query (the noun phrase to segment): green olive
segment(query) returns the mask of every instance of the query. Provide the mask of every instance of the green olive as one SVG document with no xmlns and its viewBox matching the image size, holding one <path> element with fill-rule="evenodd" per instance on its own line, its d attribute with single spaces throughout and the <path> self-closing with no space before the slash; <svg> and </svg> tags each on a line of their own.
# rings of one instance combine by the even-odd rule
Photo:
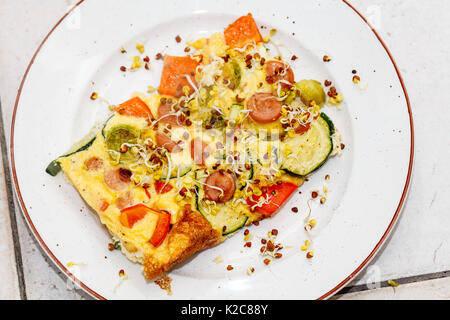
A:
<svg viewBox="0 0 450 320">
<path fill-rule="evenodd" d="M 300 98 L 304 104 L 309 105 L 313 100 L 317 105 L 321 106 L 325 103 L 326 99 L 326 95 L 321 83 L 315 80 L 302 80 L 295 84 L 296 88 L 300 91 Z"/>
<path fill-rule="evenodd" d="M 228 79 L 230 82 L 234 87 L 233 89 L 239 88 L 240 84 L 242 75 L 242 71 L 240 66 L 238 62 L 237 61 L 233 59 L 225 63 L 223 67 L 223 75 L 224 79 Z"/>
<path fill-rule="evenodd" d="M 138 128 L 128 125 L 118 125 L 113 127 L 107 132 L 106 137 L 106 145 L 108 150 L 112 150 L 117 152 L 120 154 L 120 158 L 119 162 L 124 163 L 131 162 L 136 160 L 137 156 L 136 154 L 132 152 L 131 148 L 127 148 L 127 152 L 121 152 L 122 145 L 125 143 L 130 144 L 136 144 L 140 135 L 140 131 Z"/>
</svg>

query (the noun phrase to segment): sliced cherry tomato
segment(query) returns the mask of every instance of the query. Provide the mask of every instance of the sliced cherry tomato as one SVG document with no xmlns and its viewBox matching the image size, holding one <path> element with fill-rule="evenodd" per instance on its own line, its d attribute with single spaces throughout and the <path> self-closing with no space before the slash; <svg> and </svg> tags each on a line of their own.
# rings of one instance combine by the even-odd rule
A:
<svg viewBox="0 0 450 320">
<path fill-rule="evenodd" d="M 170 225 L 171 215 L 168 213 L 164 213 L 160 212 L 159 215 L 158 221 L 154 232 L 149 242 L 156 247 L 157 247 L 162 243 L 170 229 Z"/>
<path fill-rule="evenodd" d="M 155 182 L 155 189 L 157 193 L 162 194 L 169 192 L 173 188 L 170 184 L 166 184 L 166 183 L 167 182 L 158 180 L 156 181 Z"/>
<path fill-rule="evenodd" d="M 154 118 L 147 104 L 138 97 L 135 97 L 115 107 L 114 110 L 118 113 L 122 115 L 147 118 L 155 119 Z"/>
<path fill-rule="evenodd" d="M 255 207 L 255 210 L 268 216 L 271 215 L 281 207 L 281 206 L 299 186 L 289 182 L 282 182 L 281 184 L 277 184 L 270 186 L 261 188 L 262 193 L 263 194 L 259 196 L 253 195 L 245 200 L 249 206 L 253 206 L 265 199 L 266 201 L 260 206 Z"/>
<path fill-rule="evenodd" d="M 134 225 L 136 223 L 145 217 L 145 215 L 149 213 L 150 212 L 157 212 L 142 204 L 138 204 L 121 210 L 121 214 L 119 219 L 122 225 L 128 228 L 132 228 Z"/>
</svg>

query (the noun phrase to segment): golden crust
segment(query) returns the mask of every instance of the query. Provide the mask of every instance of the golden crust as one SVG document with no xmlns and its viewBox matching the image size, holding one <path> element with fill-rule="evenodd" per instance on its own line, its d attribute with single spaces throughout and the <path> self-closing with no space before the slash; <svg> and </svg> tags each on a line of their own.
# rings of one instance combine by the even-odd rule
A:
<svg viewBox="0 0 450 320">
<path fill-rule="evenodd" d="M 184 209 L 183 216 L 172 228 L 169 232 L 163 244 L 158 247 L 152 254 L 144 254 L 144 259 L 143 263 L 144 273 L 147 280 L 152 279 L 171 269 L 176 264 L 187 258 L 197 252 L 215 245 L 224 240 L 220 231 L 213 229 L 210 223 L 198 212 L 191 210 L 190 205 L 186 205 Z"/>
</svg>

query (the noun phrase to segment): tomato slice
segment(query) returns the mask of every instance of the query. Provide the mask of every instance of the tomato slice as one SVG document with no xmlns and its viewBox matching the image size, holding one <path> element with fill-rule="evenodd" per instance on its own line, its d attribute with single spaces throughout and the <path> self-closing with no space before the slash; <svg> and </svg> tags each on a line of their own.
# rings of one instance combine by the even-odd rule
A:
<svg viewBox="0 0 450 320">
<path fill-rule="evenodd" d="M 156 247 L 158 247 L 164 240 L 168 232 L 169 232 L 170 226 L 171 215 L 168 213 L 164 213 L 160 212 L 159 215 L 158 221 L 154 232 L 149 242 Z"/>
<path fill-rule="evenodd" d="M 249 206 L 253 206 L 260 202 L 263 198 L 268 200 L 261 205 L 255 208 L 256 211 L 262 213 L 267 216 L 271 215 L 278 210 L 281 206 L 299 186 L 289 182 L 283 182 L 281 183 L 266 187 L 261 187 L 262 195 L 258 196 L 257 195 L 253 195 L 245 200 Z"/>
<path fill-rule="evenodd" d="M 145 102 L 141 99 L 139 97 L 135 97 L 115 107 L 114 110 L 118 113 L 122 115 L 147 118 L 155 119 L 154 118 L 149 108 Z"/>
<path fill-rule="evenodd" d="M 136 223 L 145 217 L 146 214 L 155 210 L 153 210 L 146 206 L 142 204 L 138 204 L 133 206 L 122 209 L 121 212 L 119 219 L 122 225 L 128 228 L 132 228 L 134 225 Z"/>
<path fill-rule="evenodd" d="M 157 180 L 156 182 L 155 180 L 155 189 L 158 194 L 163 194 L 168 192 L 174 188 L 169 184 L 165 184 L 167 183 L 164 181 Z"/>
</svg>

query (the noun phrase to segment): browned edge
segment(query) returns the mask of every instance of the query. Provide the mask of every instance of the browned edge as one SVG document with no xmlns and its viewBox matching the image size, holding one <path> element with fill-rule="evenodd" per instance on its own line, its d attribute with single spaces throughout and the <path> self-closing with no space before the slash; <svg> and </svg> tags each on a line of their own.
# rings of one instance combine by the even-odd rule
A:
<svg viewBox="0 0 450 320">
<path fill-rule="evenodd" d="M 407 177 L 401 198 L 399 204 L 389 225 L 382 237 L 375 247 L 363 262 L 347 277 L 332 289 L 317 299 L 322 300 L 328 298 L 341 289 L 361 271 L 374 256 L 384 243 L 398 219 L 406 197 L 411 178 L 414 154 L 414 130 L 412 114 L 409 97 L 406 90 L 403 79 L 392 55 L 384 42 L 376 31 L 370 24 L 365 17 L 346 0 L 341 0 L 347 5 L 356 12 L 371 29 L 386 51 L 395 69 L 403 90 L 407 104 L 408 112 L 410 118 L 411 144 L 410 158 Z M 30 62 L 25 72 L 20 85 L 16 99 L 13 114 L 11 126 L 10 149 L 10 153 L 12 169 L 12 174 L 18 199 L 23 213 L 36 238 L 49 256 L 62 271 L 75 283 L 87 292 L 98 299 L 105 300 L 105 298 L 90 288 L 74 276 L 56 257 L 44 242 L 30 218 L 23 200 L 20 190 L 15 169 L 14 152 L 14 131 L 17 109 L 23 87 L 27 76 L 32 65 L 37 55 L 44 44 L 53 32 L 70 13 L 85 0 L 81 0 L 71 8 L 56 24 L 45 37 L 37 49 Z"/>
</svg>

